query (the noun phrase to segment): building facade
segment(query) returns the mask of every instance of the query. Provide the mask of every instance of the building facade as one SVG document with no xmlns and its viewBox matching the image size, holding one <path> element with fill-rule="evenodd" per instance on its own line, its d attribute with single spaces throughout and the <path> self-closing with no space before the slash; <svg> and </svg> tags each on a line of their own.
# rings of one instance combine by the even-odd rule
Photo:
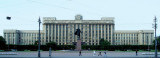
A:
<svg viewBox="0 0 160 58">
<path fill-rule="evenodd" d="M 114 34 L 115 44 L 116 45 L 152 45 L 153 40 L 154 36 L 153 30 L 116 30 Z"/>
<path fill-rule="evenodd" d="M 39 35 L 38 30 L 4 30 L 4 37 L 6 41 L 7 44 L 11 44 L 20 45 L 32 45 L 36 42 L 34 41 L 38 41 L 38 33 Z M 43 44 L 44 40 L 44 34 L 42 30 L 41 32 L 41 44 Z"/>
<path fill-rule="evenodd" d="M 81 31 L 81 38 L 80 36 L 81 41 L 88 45 L 99 45 L 100 38 L 101 39 L 108 40 L 111 44 L 112 45 L 151 45 L 153 40 L 154 40 L 153 33 L 154 35 L 154 31 L 152 30 L 129 31 L 122 30 L 120 31 L 117 30 L 116 32 L 115 28 L 114 17 L 102 17 L 101 20 L 83 20 L 83 17 L 80 15 L 76 15 L 75 18 L 75 20 L 58 20 L 54 17 L 44 17 L 43 20 L 43 30 L 41 30 L 41 44 L 44 45 L 49 42 L 55 41 L 58 45 L 73 45 L 73 42 L 77 42 L 77 37 L 74 33 L 78 27 Z M 38 39 L 38 30 L 4 30 L 4 37 L 8 44 L 25 45 L 31 45 L 35 43 Z"/>
</svg>

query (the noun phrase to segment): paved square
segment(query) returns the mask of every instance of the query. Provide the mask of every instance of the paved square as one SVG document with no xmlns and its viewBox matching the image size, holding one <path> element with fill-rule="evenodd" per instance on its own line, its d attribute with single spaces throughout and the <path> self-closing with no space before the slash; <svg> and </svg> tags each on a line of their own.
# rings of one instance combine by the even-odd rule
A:
<svg viewBox="0 0 160 58">
<path fill-rule="evenodd" d="M 137 57 L 135 52 L 129 52 L 117 51 L 96 51 L 95 56 L 93 55 L 93 51 L 82 51 L 82 56 L 79 56 L 79 51 L 71 51 L 63 50 L 65 51 L 61 50 L 63 51 L 52 51 L 52 56 L 50 57 L 54 57 L 58 58 L 56 57 L 65 58 L 70 58 L 74 57 L 83 58 L 89 58 L 90 57 L 95 58 L 93 57 L 97 58 L 101 57 L 99 58 L 106 58 L 104 57 L 111 58 L 116 57 L 120 58 L 119 57 L 125 58 L 126 56 L 126 58 L 128 57 L 132 57 L 135 58 L 133 57 L 140 58 L 138 57 L 142 58 L 145 57 L 143 58 L 154 57 L 154 55 L 147 55 L 143 55 L 143 53 L 153 53 L 154 54 L 154 52 L 138 52 L 138 56 Z M 38 52 L 36 51 L 25 52 L 21 51 L 16 51 L 18 52 L 0 52 L 1 56 L 0 54 L 0 58 L 3 57 L 32 57 L 30 58 L 35 57 L 36 58 L 38 56 Z M 49 51 L 41 51 L 41 57 L 49 57 Z M 102 54 L 102 56 L 98 56 L 98 53 L 101 52 Z M 105 54 L 107 54 L 105 57 L 104 53 L 104 52 L 108 52 Z M 2 55 L 3 54 L 5 55 Z"/>
</svg>

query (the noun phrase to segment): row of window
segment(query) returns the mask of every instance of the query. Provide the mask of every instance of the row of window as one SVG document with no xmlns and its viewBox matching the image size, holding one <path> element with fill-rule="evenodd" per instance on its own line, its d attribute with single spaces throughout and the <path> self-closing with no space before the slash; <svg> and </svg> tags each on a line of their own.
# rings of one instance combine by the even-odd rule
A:
<svg viewBox="0 0 160 58">
<path fill-rule="evenodd" d="M 116 37 L 120 36 L 119 37 L 121 36 L 122 38 L 122 36 L 127 37 L 128 36 L 129 37 L 134 36 L 132 37 L 137 36 L 139 35 L 137 34 L 129 34 L 125 33 L 127 34 L 115 34 Z"/>
<path fill-rule="evenodd" d="M 138 39 L 138 37 L 115 37 L 115 39 Z"/>
</svg>

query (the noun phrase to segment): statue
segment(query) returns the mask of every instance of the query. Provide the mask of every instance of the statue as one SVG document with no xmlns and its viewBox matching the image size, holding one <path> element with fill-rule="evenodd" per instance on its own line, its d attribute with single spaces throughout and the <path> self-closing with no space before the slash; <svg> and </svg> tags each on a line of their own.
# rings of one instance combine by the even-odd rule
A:
<svg viewBox="0 0 160 58">
<path fill-rule="evenodd" d="M 80 34 L 81 32 L 79 28 L 77 29 L 76 30 L 75 35 L 79 36 L 80 39 Z"/>
<path fill-rule="evenodd" d="M 76 45 L 76 49 L 74 50 L 78 50 L 81 51 L 81 43 L 80 34 L 81 32 L 79 28 L 77 29 L 76 30 L 75 35 L 79 36 L 78 37 L 77 44 Z"/>
</svg>

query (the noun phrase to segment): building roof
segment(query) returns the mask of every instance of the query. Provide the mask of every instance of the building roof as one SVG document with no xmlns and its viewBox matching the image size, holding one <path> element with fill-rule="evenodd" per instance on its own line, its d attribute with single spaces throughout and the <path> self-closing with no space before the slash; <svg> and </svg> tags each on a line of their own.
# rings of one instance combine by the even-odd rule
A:
<svg viewBox="0 0 160 58">
<path fill-rule="evenodd" d="M 73 23 L 77 23 L 90 24 L 114 24 L 114 19 L 116 18 L 112 17 L 102 17 L 101 20 L 83 20 L 83 17 L 80 15 L 76 15 L 75 18 L 75 20 L 64 20 L 60 19 L 62 20 L 57 20 L 56 17 L 43 17 L 43 24 L 50 24 L 57 23 L 64 24 Z"/>
<path fill-rule="evenodd" d="M 26 33 L 38 33 L 39 31 L 37 30 L 22 30 L 10 29 L 11 30 L 7 29 L 9 30 L 4 30 L 4 33 L 17 33 L 15 32 L 19 33 L 17 32 Z M 43 32 L 43 30 L 40 31 L 42 34 Z"/>
</svg>

